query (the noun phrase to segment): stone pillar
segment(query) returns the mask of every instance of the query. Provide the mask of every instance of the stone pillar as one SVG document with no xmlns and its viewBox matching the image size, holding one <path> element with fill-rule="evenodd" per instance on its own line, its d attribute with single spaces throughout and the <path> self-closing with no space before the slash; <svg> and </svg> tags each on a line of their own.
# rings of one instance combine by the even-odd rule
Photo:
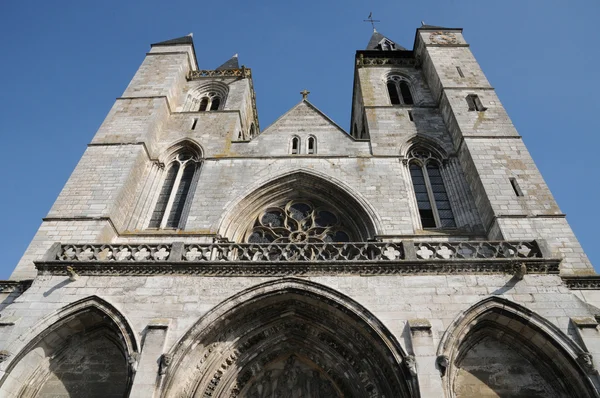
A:
<svg viewBox="0 0 600 398">
<path fill-rule="evenodd" d="M 426 319 L 410 319 L 408 322 L 411 334 L 413 351 L 416 364 L 416 371 L 418 376 L 420 392 L 422 397 L 444 397 L 443 391 L 442 380 L 439 372 L 436 367 L 436 348 L 433 340 L 430 321 Z"/>
<path fill-rule="evenodd" d="M 130 398 L 149 398 L 153 397 L 156 391 L 160 368 L 165 345 L 168 328 L 170 321 L 169 319 L 153 319 L 147 326 L 140 358 L 130 395 Z"/>
</svg>

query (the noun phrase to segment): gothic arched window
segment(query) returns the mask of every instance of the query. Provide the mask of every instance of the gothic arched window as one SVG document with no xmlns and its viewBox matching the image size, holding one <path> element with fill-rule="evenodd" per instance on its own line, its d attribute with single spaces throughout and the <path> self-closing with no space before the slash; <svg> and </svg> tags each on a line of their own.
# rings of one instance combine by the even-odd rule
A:
<svg viewBox="0 0 600 398">
<path fill-rule="evenodd" d="M 300 152 L 300 138 L 295 136 L 295 137 L 292 138 L 291 145 L 291 149 L 290 153 L 293 154 L 299 154 Z"/>
<path fill-rule="evenodd" d="M 208 97 L 205 97 L 201 99 L 200 104 L 199 111 L 206 111 L 208 107 L 209 100 Z"/>
<path fill-rule="evenodd" d="M 397 75 L 393 75 L 388 78 L 387 83 L 387 88 L 391 104 L 393 105 L 397 105 L 401 104 L 410 105 L 414 104 L 414 102 L 409 83 L 406 79 Z"/>
<path fill-rule="evenodd" d="M 306 200 L 292 200 L 280 206 L 269 207 L 258 216 L 252 228 L 248 233 L 246 239 L 247 243 L 317 243 L 340 242 L 351 242 L 351 233 L 345 228 L 340 216 L 335 211 L 324 206 L 318 206 Z"/>
<path fill-rule="evenodd" d="M 439 160 L 433 156 L 432 152 L 426 149 L 412 149 L 409 155 L 409 168 L 415 194 L 418 209 L 422 227 L 425 229 L 436 228 L 455 228 L 456 224 L 444 183 L 441 171 Z"/>
<path fill-rule="evenodd" d="M 315 154 L 316 152 L 316 138 L 312 136 L 310 136 L 307 141 L 307 154 Z"/>
<path fill-rule="evenodd" d="M 199 111 L 211 110 L 209 111 L 218 110 L 221 104 L 221 99 L 219 95 L 215 92 L 208 92 L 203 95 L 201 99 Z"/>
<path fill-rule="evenodd" d="M 197 170 L 199 169 L 200 161 L 194 154 L 188 151 L 183 151 L 176 156 L 168 166 L 159 196 L 153 211 L 149 224 L 149 228 L 179 228 L 186 203 L 190 200 L 190 190 Z"/>
</svg>

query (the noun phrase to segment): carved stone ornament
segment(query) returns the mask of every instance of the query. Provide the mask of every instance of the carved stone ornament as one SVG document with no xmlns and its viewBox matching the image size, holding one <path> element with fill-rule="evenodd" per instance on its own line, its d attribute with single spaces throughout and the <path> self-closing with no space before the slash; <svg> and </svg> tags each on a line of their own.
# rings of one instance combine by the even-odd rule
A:
<svg viewBox="0 0 600 398">
<path fill-rule="evenodd" d="M 436 359 L 436 363 L 441 374 L 441 376 L 444 376 L 448 367 L 450 363 L 449 358 L 447 355 L 439 355 Z"/>
<path fill-rule="evenodd" d="M 136 372 L 139 361 L 140 354 L 136 352 L 133 352 L 128 358 L 128 362 L 130 366 L 132 372 Z"/>
<path fill-rule="evenodd" d="M 351 235 L 344 226 L 338 214 L 331 209 L 316 206 L 307 201 L 291 201 L 281 206 L 268 208 L 259 215 L 252 230 L 248 234 L 247 243 L 314 243 L 351 242 Z"/>
<path fill-rule="evenodd" d="M 286 359 L 282 367 L 275 364 L 264 370 L 254 378 L 254 381 L 245 387 L 240 395 L 244 397 L 253 398 L 290 397 L 337 397 L 340 395 L 329 379 L 326 379 L 317 369 L 312 369 L 301 362 L 293 355 Z"/>
<path fill-rule="evenodd" d="M 593 358 L 591 354 L 587 352 L 584 352 L 578 355 L 578 361 L 586 371 L 590 374 L 597 374 L 598 372 L 595 368 L 593 362 Z"/>
<path fill-rule="evenodd" d="M 172 355 L 168 354 L 162 354 L 160 362 L 159 373 L 160 375 L 164 375 L 166 372 L 172 361 Z"/>
<path fill-rule="evenodd" d="M 11 353 L 9 351 L 5 350 L 0 350 L 0 363 L 6 361 L 11 355 Z"/>
<path fill-rule="evenodd" d="M 434 44 L 446 44 L 444 45 L 452 44 L 456 44 L 458 43 L 458 39 L 453 33 L 447 32 L 437 31 L 439 32 L 432 32 L 429 37 L 430 41 Z"/>
<path fill-rule="evenodd" d="M 417 375 L 417 371 L 416 362 L 415 356 L 411 355 L 407 355 L 405 359 L 405 364 L 407 368 L 412 376 L 416 376 Z"/>
</svg>

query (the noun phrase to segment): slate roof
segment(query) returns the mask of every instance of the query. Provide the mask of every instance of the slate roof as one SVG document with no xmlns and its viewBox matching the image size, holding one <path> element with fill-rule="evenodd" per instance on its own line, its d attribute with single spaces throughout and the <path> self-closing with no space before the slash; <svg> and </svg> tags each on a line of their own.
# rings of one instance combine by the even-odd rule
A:
<svg viewBox="0 0 600 398">
<path fill-rule="evenodd" d="M 191 35 L 186 35 L 188 36 L 185 36 L 173 39 L 151 44 L 151 46 L 163 46 L 176 45 L 193 44 L 193 40 Z"/>
<path fill-rule="evenodd" d="M 234 56 L 233 56 L 227 61 L 217 68 L 216 69 L 216 70 L 235 69 L 239 69 L 238 56 L 236 53 Z"/>
<path fill-rule="evenodd" d="M 397 43 L 381 34 L 375 30 L 374 30 L 369 42 L 366 48 L 366 50 L 380 50 L 377 47 L 382 40 L 386 39 L 391 42 L 394 43 L 395 47 L 395 51 L 401 50 L 402 51 L 406 51 L 407 49 L 397 44 Z"/>
</svg>

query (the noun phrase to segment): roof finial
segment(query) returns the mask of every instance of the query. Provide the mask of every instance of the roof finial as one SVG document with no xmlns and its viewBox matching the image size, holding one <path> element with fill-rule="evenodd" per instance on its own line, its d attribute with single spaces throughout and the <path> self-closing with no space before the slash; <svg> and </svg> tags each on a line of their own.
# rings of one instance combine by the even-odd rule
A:
<svg viewBox="0 0 600 398">
<path fill-rule="evenodd" d="M 425 21 L 422 20 L 421 23 L 423 27 L 425 25 Z"/>
<path fill-rule="evenodd" d="M 193 32 L 192 32 L 187 35 L 188 36 L 193 38 Z"/>
<path fill-rule="evenodd" d="M 366 22 L 370 22 L 371 23 L 373 27 L 373 31 L 376 32 L 375 23 L 376 22 L 380 22 L 380 20 L 374 20 L 372 17 L 372 13 L 371 11 L 367 19 L 362 21 Z"/>
<path fill-rule="evenodd" d="M 305 101 L 307 100 L 308 94 L 310 94 L 310 91 L 307 91 L 305 88 L 304 90 L 299 93 L 302 94 L 303 97 L 302 100 Z"/>
</svg>

